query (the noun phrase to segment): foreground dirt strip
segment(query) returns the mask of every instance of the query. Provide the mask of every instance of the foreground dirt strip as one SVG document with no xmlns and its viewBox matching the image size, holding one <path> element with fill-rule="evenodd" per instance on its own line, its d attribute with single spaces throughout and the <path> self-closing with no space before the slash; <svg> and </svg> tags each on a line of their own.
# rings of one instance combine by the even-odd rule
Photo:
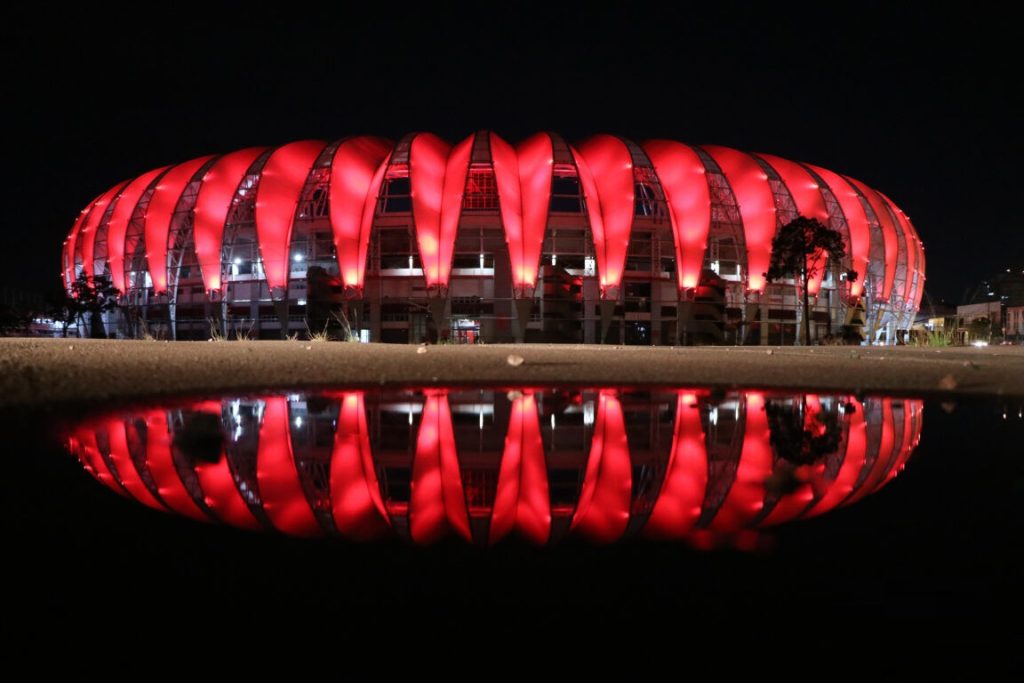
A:
<svg viewBox="0 0 1024 683">
<path fill-rule="evenodd" d="M 636 347 L 557 345 L 418 346 L 294 341 L 216 342 L 182 342 L 0 338 L 0 406 L 38 406 L 72 402 L 153 397 L 181 394 L 348 384 L 352 385 L 566 383 L 590 385 L 657 384 L 826 389 L 923 395 L 995 395 L 1024 397 L 1024 347 L 952 348 L 943 349 L 839 347 Z M 510 356 L 523 358 L 522 364 L 509 363 Z"/>
</svg>

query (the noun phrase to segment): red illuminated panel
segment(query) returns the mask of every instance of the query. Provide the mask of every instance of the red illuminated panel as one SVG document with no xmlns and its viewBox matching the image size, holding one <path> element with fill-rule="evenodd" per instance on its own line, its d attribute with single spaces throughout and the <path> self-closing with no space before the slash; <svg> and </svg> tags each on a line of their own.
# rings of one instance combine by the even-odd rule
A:
<svg viewBox="0 0 1024 683">
<path fill-rule="evenodd" d="M 765 482 L 773 471 L 773 458 L 770 442 L 770 433 L 763 394 L 753 392 L 746 394 L 744 440 L 734 481 L 725 500 L 709 526 L 714 531 L 735 531 L 743 528 L 759 514 L 764 507 Z"/>
<path fill-rule="evenodd" d="M 697 396 L 692 392 L 681 391 L 678 395 L 674 438 L 664 482 L 651 515 L 645 527 L 645 533 L 649 536 L 660 538 L 684 538 L 690 534 L 700 515 L 708 478 L 708 465 L 705 440 Z"/>
<path fill-rule="evenodd" d="M 492 159 L 498 191 L 500 208 L 511 260 L 513 283 L 519 290 L 536 285 L 538 271 L 550 201 L 553 150 L 550 135 L 537 134 L 522 142 L 514 149 L 492 131 L 490 138 Z"/>
<path fill-rule="evenodd" d="M 168 508 L 177 513 L 200 521 L 209 521 L 207 515 L 198 507 L 185 487 L 179 476 L 173 460 L 171 438 L 166 414 L 164 410 L 151 410 L 146 413 L 146 465 L 157 488 L 157 492 Z"/>
<path fill-rule="evenodd" d="M 772 243 L 776 227 L 776 215 L 773 195 L 767 176 L 754 159 L 742 152 L 721 146 L 705 146 L 704 150 L 712 157 L 722 170 L 736 198 L 742 219 L 747 252 L 748 274 L 748 289 L 759 292 L 767 285 L 765 275 L 770 263 Z"/>
<path fill-rule="evenodd" d="M 95 433 L 92 427 L 87 424 L 76 429 L 73 443 L 77 443 L 77 448 L 72 448 L 77 454 L 85 469 L 99 481 L 112 490 L 121 495 L 126 495 L 125 491 L 110 471 L 99 450 Z"/>
<path fill-rule="evenodd" d="M 466 540 L 471 540 L 468 516 L 459 469 L 449 406 L 447 395 L 440 392 L 428 392 L 421 416 L 413 468 L 409 520 L 411 538 L 418 543 L 430 543 L 442 537 L 449 525 Z"/>
<path fill-rule="evenodd" d="M 603 231 L 593 231 L 597 262 L 602 290 L 606 287 L 618 288 L 621 283 L 635 209 L 633 164 L 629 149 L 620 139 L 609 135 L 598 135 L 589 139 L 580 146 L 579 150 L 572 149 L 578 165 L 582 156 L 596 188 L 599 204 L 592 203 L 593 192 L 586 187 L 588 183 L 584 182 L 588 210 L 591 215 L 600 211 Z"/>
<path fill-rule="evenodd" d="M 98 196 L 88 204 L 80 213 L 66 240 L 65 246 L 67 255 L 66 260 L 65 278 L 68 289 L 76 278 L 75 267 L 76 251 L 81 249 L 78 243 L 79 234 L 83 225 L 91 214 L 96 201 L 100 198 Z"/>
<path fill-rule="evenodd" d="M 551 523 L 550 501 L 544 453 L 535 398 L 531 393 L 525 393 L 515 399 L 511 407 L 510 421 L 503 452 L 489 534 L 489 543 L 495 543 L 515 529 L 530 541 L 541 545 L 549 538 Z"/>
<path fill-rule="evenodd" d="M 816 516 L 834 508 L 846 499 L 853 491 L 865 462 L 867 453 L 867 427 L 864 416 L 865 405 L 850 397 L 847 401 L 855 407 L 850 419 L 849 430 L 847 435 L 845 457 L 834 481 L 830 483 L 824 495 L 804 516 Z"/>
<path fill-rule="evenodd" d="M 645 143 L 643 147 L 653 165 L 668 204 L 675 241 L 678 287 L 683 288 L 694 288 L 699 283 L 711 219 L 711 203 L 704 165 L 697 154 L 688 146 L 677 142 L 664 140 L 653 140 Z"/>
<path fill-rule="evenodd" d="M 810 169 L 822 179 L 836 198 L 845 217 L 850 233 L 851 264 L 858 276 L 856 281 L 851 284 L 851 296 L 859 297 L 862 293 L 868 270 L 870 247 L 870 233 L 867 216 L 857 194 L 841 176 L 824 168 L 807 164 L 806 167 Z"/>
<path fill-rule="evenodd" d="M 818 184 L 806 169 L 799 164 L 773 155 L 759 154 L 759 156 L 775 170 L 788 189 L 796 205 L 798 213 L 802 216 L 816 219 L 826 226 L 829 226 L 829 214 Z M 808 292 L 815 295 L 819 290 L 827 260 L 824 256 L 819 262 L 813 262 L 813 258 L 808 258 L 808 266 L 814 270 L 815 274 L 808 282 Z"/>
<path fill-rule="evenodd" d="M 366 211 L 368 204 L 371 208 L 378 195 L 389 154 L 393 146 L 390 142 L 379 138 L 362 136 L 345 140 L 337 148 L 332 163 L 329 191 L 330 218 L 341 278 L 346 287 L 362 288 L 373 214 Z"/>
<path fill-rule="evenodd" d="M 340 396 L 341 403 L 335 435 L 330 472 L 330 491 L 333 517 L 337 528 L 344 536 L 359 540 L 366 540 L 382 536 L 388 529 L 388 518 L 381 495 L 372 457 L 362 392 L 346 392 Z"/>
<path fill-rule="evenodd" d="M 195 175 L 212 156 L 207 156 L 186 162 L 172 168 L 163 175 L 158 182 L 150 200 L 146 213 L 144 233 L 149 272 L 153 282 L 154 291 L 158 293 L 165 292 L 167 288 L 167 245 L 171 221 L 179 200 L 184 191 Z"/>
<path fill-rule="evenodd" d="M 290 270 L 289 253 L 292 229 L 302 189 L 317 158 L 326 145 L 323 141 L 307 140 L 287 144 L 275 150 L 268 159 L 261 173 L 256 196 L 256 228 L 265 276 L 269 287 L 287 288 Z"/>
<path fill-rule="evenodd" d="M 253 515 L 238 489 L 226 454 L 222 451 L 216 462 L 197 462 L 193 468 L 204 496 L 204 503 L 222 522 L 241 528 L 260 531 L 264 527 Z M 205 401 L 195 405 L 193 409 L 220 417 L 221 413 L 221 405 L 219 401 Z"/>
<path fill-rule="evenodd" d="M 918 256 L 917 236 L 905 214 L 884 193 L 878 192 L 878 194 L 883 200 L 896 218 L 898 226 L 904 237 L 904 243 L 906 251 L 907 273 L 904 291 L 902 295 L 903 301 L 908 303 L 912 301 L 916 295 L 915 284 L 915 277 L 919 269 Z"/>
<path fill-rule="evenodd" d="M 305 496 L 299 477 L 291 448 L 288 409 L 286 399 L 280 395 L 266 399 L 262 423 L 260 427 L 257 461 L 257 480 L 264 510 L 273 525 L 284 533 L 297 536 L 322 536 L 322 531 Z"/>
<path fill-rule="evenodd" d="M 439 138 L 429 133 L 421 133 L 413 139 L 410 152 L 410 177 L 414 218 L 424 275 L 428 286 L 439 285 L 447 287 L 455 239 L 460 214 L 474 136 L 468 137 L 453 148 Z"/>
<path fill-rule="evenodd" d="M 127 440 L 124 420 L 119 417 L 106 420 L 106 426 L 110 450 L 110 459 L 117 471 L 122 486 L 132 497 L 148 506 L 161 511 L 166 511 L 166 507 L 154 497 L 140 477 L 131 458 Z"/>
<path fill-rule="evenodd" d="M 572 521 L 572 529 L 578 529 L 586 538 L 605 543 L 617 540 L 624 533 L 629 520 L 632 483 L 631 461 L 621 405 L 613 390 L 602 390 L 599 395 L 596 419 L 586 471 L 578 505 Z"/>
<path fill-rule="evenodd" d="M 267 148 L 255 147 L 241 150 L 225 155 L 209 168 L 203 177 L 194 208 L 194 245 L 206 291 L 221 290 L 221 279 L 223 235 L 228 214 L 239 186 L 250 167 Z"/>
<path fill-rule="evenodd" d="M 170 167 L 166 166 L 148 172 L 132 180 L 121 193 L 115 204 L 108 223 L 107 236 L 108 262 L 112 278 L 112 284 L 123 292 L 127 291 L 129 284 L 125 276 L 124 260 L 125 254 L 125 241 L 127 229 L 140 199 L 153 182 Z"/>
<path fill-rule="evenodd" d="M 121 183 L 103 194 L 94 204 L 92 210 L 80 229 L 78 239 L 82 255 L 83 272 L 90 277 L 94 276 L 94 255 L 96 237 L 100 223 L 111 201 L 114 201 L 119 192 L 124 189 L 127 183 Z"/>
<path fill-rule="evenodd" d="M 861 191 L 871 207 L 877 218 L 882 230 L 885 258 L 885 272 L 882 292 L 875 298 L 879 300 L 888 301 L 890 297 L 896 272 L 898 253 L 897 227 L 886 208 L 884 201 L 874 190 L 857 180 L 847 177 L 846 179 Z"/>
</svg>

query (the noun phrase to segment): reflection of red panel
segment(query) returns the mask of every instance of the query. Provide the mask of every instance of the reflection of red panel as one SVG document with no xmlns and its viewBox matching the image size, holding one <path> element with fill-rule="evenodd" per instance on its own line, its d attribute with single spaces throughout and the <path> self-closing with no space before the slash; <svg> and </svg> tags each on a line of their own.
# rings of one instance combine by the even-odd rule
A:
<svg viewBox="0 0 1024 683">
<path fill-rule="evenodd" d="M 86 470 L 107 487 L 121 495 L 125 495 L 125 491 L 115 478 L 106 464 L 99 450 L 95 432 L 91 426 L 87 425 L 78 428 L 75 432 L 74 440 L 77 444 L 77 448 L 73 448 Z"/>
<path fill-rule="evenodd" d="M 683 538 L 691 532 L 700 514 L 708 478 L 708 466 L 705 439 L 701 422 L 701 413 L 696 395 L 683 390 L 678 394 L 674 438 L 664 482 L 651 515 L 645 527 L 645 533 L 650 536 L 665 538 Z"/>
<path fill-rule="evenodd" d="M 758 515 L 764 506 L 765 482 L 772 472 L 773 466 L 769 429 L 763 393 L 750 392 L 745 395 L 746 404 L 744 438 L 735 478 L 726 498 L 708 528 L 717 531 L 735 531 L 743 528 Z"/>
<path fill-rule="evenodd" d="M 305 496 L 291 449 L 287 400 L 279 395 L 266 399 L 262 423 L 260 427 L 257 461 L 257 480 L 264 510 L 272 524 L 283 533 L 299 536 L 319 536 L 322 531 Z"/>
<path fill-rule="evenodd" d="M 802 216 L 818 219 L 824 226 L 829 226 L 829 217 L 827 208 L 818 184 L 805 168 L 794 162 L 771 155 L 759 154 L 759 156 L 775 170 L 789 191 L 796 205 L 798 213 Z M 816 273 L 808 282 L 808 290 L 812 295 L 818 292 L 827 260 L 823 257 L 818 263 L 809 258 L 808 265 Z"/>
<path fill-rule="evenodd" d="M 381 495 L 372 457 L 362 392 L 346 392 L 341 395 L 341 402 L 334 442 L 330 473 L 330 485 L 332 512 L 338 530 L 345 536 L 360 540 L 381 537 L 388 529 L 388 518 Z"/>
<path fill-rule="evenodd" d="M 112 284 L 123 292 L 127 291 L 129 284 L 125 276 L 125 241 L 127 229 L 139 201 L 154 180 L 170 167 L 166 166 L 148 172 L 132 180 L 119 196 L 109 219 L 107 237 L 108 261 L 112 278 Z"/>
<path fill-rule="evenodd" d="M 94 276 L 94 264 L 95 242 L 102 218 L 110 204 L 128 183 L 121 183 L 103 194 L 95 202 L 92 210 L 83 224 L 78 237 L 83 258 L 83 272 L 90 276 Z"/>
<path fill-rule="evenodd" d="M 881 398 L 882 408 L 881 438 L 878 448 L 878 452 L 870 471 L 864 479 L 858 490 L 853 492 L 851 496 L 842 503 L 849 504 L 862 498 L 875 490 L 884 482 L 899 456 L 898 446 L 895 442 L 895 422 L 891 398 Z"/>
<path fill-rule="evenodd" d="M 629 521 L 632 481 L 631 462 L 621 405 L 613 390 L 602 390 L 599 395 L 597 413 L 588 461 L 580 498 L 572 523 L 572 529 L 577 529 L 586 537 L 601 542 L 611 542 L 621 537 Z"/>
<path fill-rule="evenodd" d="M 887 474 L 884 484 L 897 475 L 904 467 L 920 439 L 923 405 L 923 401 L 907 399 L 903 401 L 904 407 L 904 419 L 903 436 L 897 458 Z"/>
<path fill-rule="evenodd" d="M 667 202 L 675 240 L 678 286 L 682 288 L 693 288 L 699 284 L 711 218 L 711 202 L 705 168 L 699 156 L 689 146 L 673 141 L 655 140 L 644 143 L 644 148 L 653 165 Z"/>
<path fill-rule="evenodd" d="M 514 149 L 492 131 L 490 135 L 491 151 L 503 223 L 509 250 L 514 285 L 518 287 L 534 287 L 536 283 L 550 200 L 553 151 L 550 135 L 537 134 L 522 142 Z"/>
<path fill-rule="evenodd" d="M 876 295 L 876 299 L 882 301 L 889 301 L 896 273 L 898 254 L 898 248 L 897 227 L 891 217 L 881 197 L 872 189 L 860 181 L 847 177 L 848 181 L 854 185 L 864 195 L 876 216 L 881 228 L 884 247 L 885 270 L 882 291 Z"/>
<path fill-rule="evenodd" d="M 767 176 L 754 159 L 746 154 L 729 148 L 717 146 L 704 146 L 705 151 L 712 156 L 723 172 L 736 198 L 742 219 L 747 253 L 748 271 L 748 289 L 761 292 L 766 284 L 765 274 L 770 264 L 771 247 L 776 227 L 776 213 L 773 194 Z"/>
<path fill-rule="evenodd" d="M 292 230 L 302 190 L 316 160 L 326 144 L 321 141 L 307 140 L 287 144 L 275 150 L 268 159 L 261 173 L 256 196 L 256 228 L 265 276 L 269 287 L 287 287 L 290 270 L 289 253 Z"/>
<path fill-rule="evenodd" d="M 145 245 L 149 271 L 153 282 L 154 291 L 158 293 L 165 292 L 167 288 L 167 246 L 170 227 L 174 212 L 184 191 L 194 176 L 212 156 L 206 156 L 177 165 L 165 173 L 158 181 L 147 208 L 145 220 Z"/>
<path fill-rule="evenodd" d="M 207 515 L 198 507 L 185 487 L 179 476 L 173 460 L 171 438 L 166 414 L 164 410 L 157 409 L 148 411 L 146 418 L 146 465 L 153 479 L 160 497 L 171 511 L 199 520 L 209 521 Z"/>
<path fill-rule="evenodd" d="M 760 522 L 759 526 L 769 526 L 781 523 L 799 517 L 808 507 L 814 499 L 814 488 L 811 481 L 802 481 L 793 490 L 781 496 L 769 514 Z M 805 410 L 804 429 L 810 431 L 817 436 L 821 435 L 823 428 L 822 424 L 817 420 L 817 416 L 821 414 L 821 405 L 817 395 L 809 394 L 805 398 Z M 822 465 L 813 465 L 812 469 L 816 474 L 824 469 Z"/>
<path fill-rule="evenodd" d="M 599 199 L 599 205 L 593 201 L 588 191 L 587 206 L 590 214 L 600 211 L 603 231 L 593 231 L 594 244 L 602 289 L 606 287 L 620 287 L 635 209 L 633 165 L 629 149 L 620 139 L 609 135 L 598 135 L 589 139 L 573 152 L 577 159 L 582 156 L 593 177 Z"/>
<path fill-rule="evenodd" d="M 207 507 L 223 522 L 237 527 L 260 531 L 264 527 L 253 515 L 238 489 L 226 454 L 222 451 L 217 462 L 197 462 L 194 467 Z M 215 415 L 219 420 L 221 413 L 221 405 L 219 401 L 203 401 L 193 406 L 194 411 Z"/>
<path fill-rule="evenodd" d="M 858 274 L 858 278 L 851 286 L 851 295 L 858 297 L 862 294 L 864 282 L 867 276 L 870 250 L 870 232 L 866 214 L 857 194 L 842 177 L 835 173 L 817 166 L 806 165 L 817 174 L 828 187 L 838 202 L 846 220 L 850 233 L 851 264 L 853 268 Z"/>
<path fill-rule="evenodd" d="M 167 511 L 165 507 L 153 496 L 140 477 L 131 458 L 126 435 L 124 420 L 119 417 L 106 420 L 106 426 L 110 448 L 110 458 L 117 471 L 121 483 L 124 488 L 132 497 L 148 506 L 163 511 Z"/>
<path fill-rule="evenodd" d="M 474 136 L 468 137 L 453 148 L 439 138 L 429 133 L 421 133 L 414 138 L 410 150 L 410 177 L 414 218 L 423 270 L 427 285 L 447 285 L 450 271 L 455 238 L 459 219 Z"/>
<path fill-rule="evenodd" d="M 516 398 L 511 407 L 510 421 L 502 457 L 488 541 L 493 544 L 515 529 L 531 541 L 538 544 L 544 543 L 549 538 L 551 522 L 550 502 L 544 453 L 535 398 L 528 393 Z"/>
<path fill-rule="evenodd" d="M 330 217 L 340 275 L 345 286 L 362 288 L 373 213 L 366 211 L 368 203 L 372 207 L 379 193 L 387 160 L 393 145 L 388 141 L 376 137 L 362 136 L 345 140 L 337 147 L 332 163 L 330 179 Z"/>
<path fill-rule="evenodd" d="M 428 543 L 438 540 L 450 524 L 465 540 L 471 540 L 468 516 L 459 469 L 448 399 L 444 393 L 432 392 L 427 395 L 422 412 L 418 435 L 413 471 L 409 518 L 411 538 L 418 543 Z"/>
<path fill-rule="evenodd" d="M 822 497 L 804 516 L 816 516 L 834 508 L 850 495 L 853 490 L 865 462 L 867 445 L 866 424 L 864 415 L 865 405 L 851 397 L 846 401 L 855 408 L 849 419 L 849 429 L 847 437 L 845 457 L 835 480 L 831 482 Z"/>
<path fill-rule="evenodd" d="M 250 167 L 267 148 L 255 147 L 237 151 L 223 156 L 205 172 L 196 200 L 193 229 L 194 245 L 205 287 L 208 291 L 221 289 L 222 249 L 225 224 L 235 196 Z"/>
</svg>

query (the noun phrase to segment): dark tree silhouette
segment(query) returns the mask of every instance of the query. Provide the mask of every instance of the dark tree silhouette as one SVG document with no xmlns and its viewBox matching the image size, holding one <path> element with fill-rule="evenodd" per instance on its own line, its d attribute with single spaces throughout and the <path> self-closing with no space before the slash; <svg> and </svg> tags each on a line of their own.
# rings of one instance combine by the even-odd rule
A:
<svg viewBox="0 0 1024 683">
<path fill-rule="evenodd" d="M 801 397 L 800 401 L 795 403 L 784 400 L 768 399 L 766 407 L 770 432 L 770 442 L 777 455 L 795 465 L 811 464 L 839 449 L 842 433 L 842 427 L 838 412 L 822 411 L 815 414 L 813 421 L 806 420 L 806 397 Z"/>
<path fill-rule="evenodd" d="M 72 294 L 64 293 L 63 300 L 58 303 L 54 318 L 63 321 L 65 335 L 68 323 L 78 321 L 87 326 L 89 337 L 105 338 L 106 334 L 102 321 L 102 313 L 116 308 L 120 291 L 114 287 L 109 278 L 105 276 L 90 276 L 82 272 L 72 284 Z"/>
<path fill-rule="evenodd" d="M 769 283 L 791 277 L 797 280 L 802 293 L 803 316 L 802 329 L 804 345 L 810 345 L 808 281 L 815 276 L 826 261 L 826 257 L 834 263 L 840 263 L 846 254 L 841 234 L 813 218 L 799 216 L 778 229 L 772 243 L 772 251 L 769 269 L 765 276 Z M 852 270 L 846 273 L 846 279 L 852 282 L 859 276 Z"/>
</svg>

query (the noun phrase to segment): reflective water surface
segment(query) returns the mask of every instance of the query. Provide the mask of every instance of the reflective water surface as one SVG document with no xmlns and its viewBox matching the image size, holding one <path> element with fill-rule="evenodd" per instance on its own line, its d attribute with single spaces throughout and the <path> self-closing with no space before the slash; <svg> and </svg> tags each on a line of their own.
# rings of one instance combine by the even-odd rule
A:
<svg viewBox="0 0 1024 683">
<path fill-rule="evenodd" d="M 489 546 L 514 535 L 539 545 L 571 537 L 604 544 L 626 538 L 681 539 L 701 548 L 724 545 L 754 547 L 761 529 L 853 504 L 884 486 L 903 469 L 921 438 L 923 403 L 917 399 L 787 392 L 650 389 L 521 387 L 479 390 L 433 388 L 349 390 L 228 397 L 221 400 L 181 401 L 91 417 L 68 428 L 68 446 L 88 472 L 108 488 L 152 508 L 200 520 L 303 537 L 328 536 L 360 541 L 396 537 L 426 545 L 450 536 Z"/>
</svg>

